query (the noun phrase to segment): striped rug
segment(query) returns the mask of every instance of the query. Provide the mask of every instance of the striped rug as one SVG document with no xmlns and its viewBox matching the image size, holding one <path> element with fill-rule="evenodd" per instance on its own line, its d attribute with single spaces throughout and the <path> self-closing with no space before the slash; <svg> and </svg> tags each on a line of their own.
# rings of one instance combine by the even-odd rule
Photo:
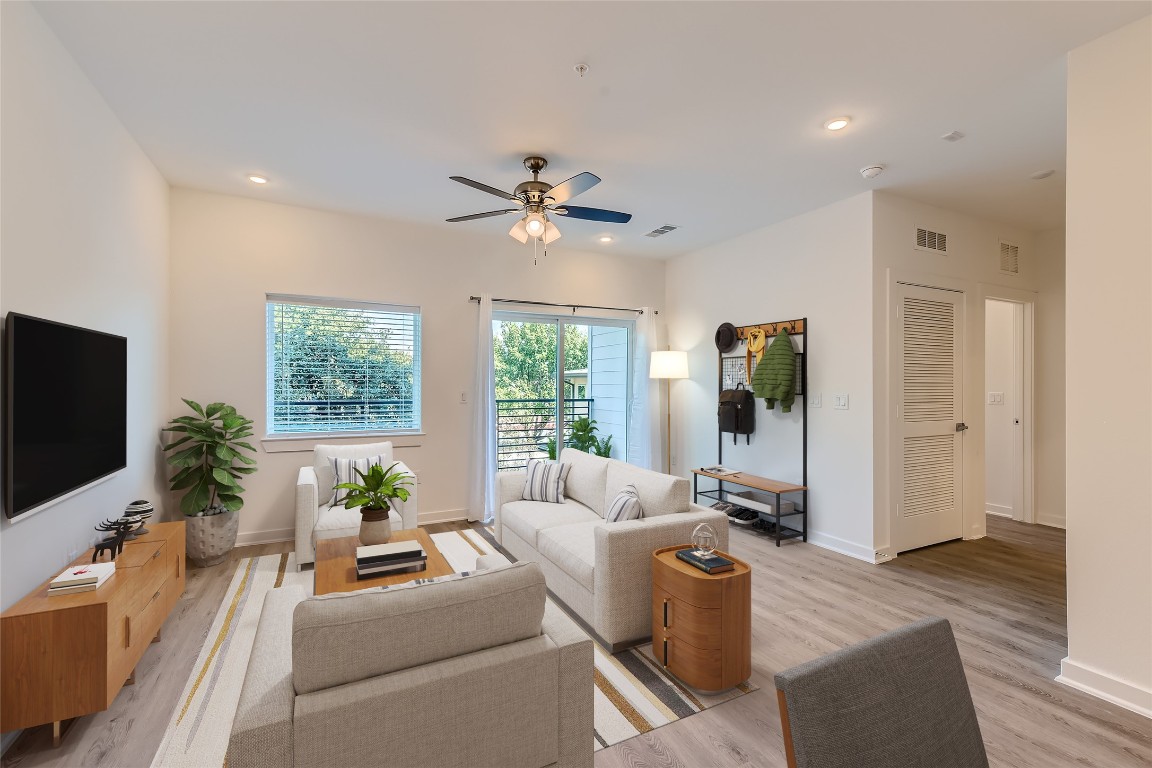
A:
<svg viewBox="0 0 1152 768">
<path fill-rule="evenodd" d="M 297 572 L 293 553 L 246 559 L 240 563 L 187 682 L 152 764 L 153 768 L 199 768 L 223 765 L 229 736 L 264 597 L 269 590 L 296 583 L 312 594 L 313 571 Z M 708 696 L 691 691 L 665 673 L 652 656 L 650 644 L 613 655 L 594 643 L 594 749 L 599 750 L 753 691 L 757 687 L 746 683 L 724 694 Z M 479 554 L 497 553 L 489 541 L 472 529 L 432 534 L 437 547 L 456 571 L 472 570 Z"/>
</svg>

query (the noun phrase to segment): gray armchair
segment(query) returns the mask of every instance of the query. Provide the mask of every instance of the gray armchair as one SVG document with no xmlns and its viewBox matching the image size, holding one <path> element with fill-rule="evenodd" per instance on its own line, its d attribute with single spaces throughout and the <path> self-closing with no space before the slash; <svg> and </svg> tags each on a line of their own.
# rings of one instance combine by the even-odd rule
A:
<svg viewBox="0 0 1152 768">
<path fill-rule="evenodd" d="M 587 768 L 593 765 L 593 642 L 570 619 L 546 601 L 545 579 L 536 563 L 521 563 L 440 581 L 308 598 L 300 587 L 275 589 L 266 596 L 225 759 L 230 768 L 349 766 L 521 767 Z"/>
<path fill-rule="evenodd" d="M 897 768 L 989 768 L 975 711 L 951 627 L 944 618 L 928 618 L 779 673 L 775 677 L 789 768 L 858 768 L 870 766 Z"/>
</svg>

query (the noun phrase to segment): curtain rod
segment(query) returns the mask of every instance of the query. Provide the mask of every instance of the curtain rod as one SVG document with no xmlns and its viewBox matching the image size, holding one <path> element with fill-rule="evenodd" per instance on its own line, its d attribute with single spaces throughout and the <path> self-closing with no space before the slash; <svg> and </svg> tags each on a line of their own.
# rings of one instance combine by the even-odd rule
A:
<svg viewBox="0 0 1152 768">
<path fill-rule="evenodd" d="M 499 303 L 509 303 L 538 306 L 565 307 L 571 308 L 575 312 L 578 308 L 602 310 L 644 313 L 644 309 L 610 307 L 576 304 L 568 304 L 501 298 L 493 298 L 492 301 Z M 469 301 L 479 303 L 481 299 L 477 296 L 470 296 Z M 654 314 L 658 315 L 659 311 L 654 309 Z"/>
</svg>

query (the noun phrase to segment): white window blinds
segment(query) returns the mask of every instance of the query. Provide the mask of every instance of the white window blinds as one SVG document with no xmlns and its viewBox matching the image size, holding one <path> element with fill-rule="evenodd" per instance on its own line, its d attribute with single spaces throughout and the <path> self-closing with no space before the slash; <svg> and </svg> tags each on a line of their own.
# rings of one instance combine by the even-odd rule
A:
<svg viewBox="0 0 1152 768">
<path fill-rule="evenodd" d="M 295 296 L 267 295 L 268 395 L 268 434 L 397 431 L 419 431 L 421 426 L 420 399 L 420 308 Z"/>
</svg>

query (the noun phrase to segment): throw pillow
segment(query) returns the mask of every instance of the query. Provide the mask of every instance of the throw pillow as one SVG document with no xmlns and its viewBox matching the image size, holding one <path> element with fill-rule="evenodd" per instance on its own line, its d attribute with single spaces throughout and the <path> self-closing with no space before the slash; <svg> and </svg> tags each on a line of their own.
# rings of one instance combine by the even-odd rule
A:
<svg viewBox="0 0 1152 768">
<path fill-rule="evenodd" d="M 617 495 L 607 510 L 605 520 L 609 523 L 638 519 L 643 517 L 643 511 L 635 485 L 628 484 Z"/>
<path fill-rule="evenodd" d="M 382 464 L 383 458 L 382 454 L 370 457 L 356 459 L 331 457 L 330 461 L 335 474 L 333 493 L 329 502 L 330 505 L 336 505 L 339 500 L 344 498 L 348 492 L 343 489 L 337 489 L 335 485 L 351 482 L 362 483 L 362 478 L 353 470 L 357 469 L 361 472 L 367 473 L 371 466 Z"/>
<path fill-rule="evenodd" d="M 566 480 L 572 465 L 563 463 L 557 463 L 536 459 L 528 461 L 526 482 L 522 496 L 523 500 L 541 501 L 553 503 L 563 503 L 565 499 L 564 493 Z"/>
</svg>

